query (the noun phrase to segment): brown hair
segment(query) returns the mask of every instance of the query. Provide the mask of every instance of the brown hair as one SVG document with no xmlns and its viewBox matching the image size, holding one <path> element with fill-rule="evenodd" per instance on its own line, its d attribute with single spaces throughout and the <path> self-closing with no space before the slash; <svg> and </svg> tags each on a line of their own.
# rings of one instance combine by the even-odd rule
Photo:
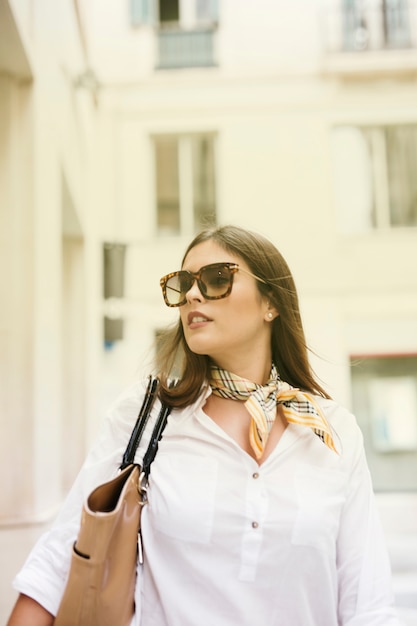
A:
<svg viewBox="0 0 417 626">
<path fill-rule="evenodd" d="M 293 386 L 329 398 L 327 394 L 317 381 L 309 363 L 307 347 L 300 314 L 298 298 L 294 281 L 286 261 L 272 243 L 262 236 L 238 227 L 230 225 L 203 231 L 197 235 L 187 248 L 183 258 L 183 263 L 190 250 L 201 243 L 211 240 L 226 250 L 238 256 L 244 260 L 255 275 L 265 280 L 267 284 L 257 281 L 257 285 L 261 293 L 267 296 L 279 313 L 272 323 L 272 335 L 271 339 L 272 357 L 282 379 Z M 187 347 L 180 319 L 175 327 L 168 329 L 158 340 L 156 363 L 161 381 L 161 398 L 174 406 L 183 408 L 198 399 L 203 383 L 209 378 L 210 358 L 206 355 L 195 354 Z M 174 389 L 169 389 L 168 381 L 169 377 L 179 377 L 179 382 Z"/>
</svg>

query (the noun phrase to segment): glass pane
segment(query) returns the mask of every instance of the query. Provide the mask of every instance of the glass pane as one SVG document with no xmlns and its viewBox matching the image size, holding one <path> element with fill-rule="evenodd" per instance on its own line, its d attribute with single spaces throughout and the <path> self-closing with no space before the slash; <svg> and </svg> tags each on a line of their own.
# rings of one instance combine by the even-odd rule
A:
<svg viewBox="0 0 417 626">
<path fill-rule="evenodd" d="M 383 227 L 385 221 L 380 217 L 386 213 L 383 208 L 386 204 L 382 198 L 386 198 L 386 192 L 384 195 L 384 191 L 385 186 L 382 181 L 386 179 L 385 164 L 386 157 L 385 154 L 385 144 L 381 128 L 373 127 L 363 127 L 360 130 L 364 138 L 369 159 L 370 165 L 369 172 L 372 188 L 371 202 L 369 215 L 370 223 L 373 228 Z"/>
<path fill-rule="evenodd" d="M 130 10 L 131 22 L 133 26 L 137 26 L 141 24 L 147 23 L 151 23 L 153 18 L 152 11 L 153 4 L 152 0 L 130 0 Z"/>
<path fill-rule="evenodd" d="M 156 185 L 157 207 L 157 226 L 159 234 L 179 234 L 180 230 L 180 209 L 178 157 L 178 139 L 175 137 L 168 137 L 164 138 L 155 138 Z"/>
<path fill-rule="evenodd" d="M 367 49 L 369 42 L 369 31 L 363 3 L 361 0 L 344 0 L 343 5 L 343 29 L 344 49 L 347 50 L 361 51 Z"/>
<path fill-rule="evenodd" d="M 417 356 L 409 356 L 375 357 L 352 359 L 352 389 L 353 411 L 363 432 L 367 458 L 376 491 L 417 491 Z"/>
<path fill-rule="evenodd" d="M 409 14 L 406 0 L 383 0 L 384 22 L 384 31 L 386 46 L 393 48 L 400 48 L 410 46 L 410 37 Z"/>
<path fill-rule="evenodd" d="M 218 0 L 196 0 L 196 14 L 197 22 L 213 22 L 217 21 L 218 17 Z"/>
<path fill-rule="evenodd" d="M 194 215 L 194 224 L 196 230 L 212 225 L 216 225 L 215 184 L 214 155 L 214 136 L 196 136 L 191 138 L 192 146 L 193 193 Z"/>
<path fill-rule="evenodd" d="M 385 129 L 387 157 L 387 165 L 389 185 L 390 216 L 391 226 L 417 226 L 417 126 L 388 127 Z"/>
<path fill-rule="evenodd" d="M 114 298 L 123 298 L 125 289 L 125 276 L 126 246 L 123 244 L 104 243 L 103 248 L 103 295 L 106 300 Z M 120 317 L 116 308 L 114 308 L 112 316 L 107 313 L 104 318 L 104 344 L 106 348 L 111 348 L 115 341 L 119 341 L 123 339 L 124 325 L 124 320 Z"/>
<path fill-rule="evenodd" d="M 126 246 L 123 244 L 117 244 L 107 243 L 103 245 L 103 292 L 104 298 L 122 298 L 124 295 L 124 280 L 125 268 Z"/>
<path fill-rule="evenodd" d="M 373 440 L 374 449 L 380 452 L 386 452 L 417 451 L 417 381 L 411 376 L 384 376 L 369 379 L 369 389 L 370 417 L 372 422 Z"/>
</svg>

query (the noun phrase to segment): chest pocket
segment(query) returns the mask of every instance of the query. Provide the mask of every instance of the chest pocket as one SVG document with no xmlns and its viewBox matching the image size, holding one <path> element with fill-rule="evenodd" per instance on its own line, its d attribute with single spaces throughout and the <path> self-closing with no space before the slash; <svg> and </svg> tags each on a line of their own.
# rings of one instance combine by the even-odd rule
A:
<svg viewBox="0 0 417 626">
<path fill-rule="evenodd" d="M 333 552 L 335 548 L 341 511 L 345 500 L 346 484 L 347 476 L 342 472 L 335 470 L 329 470 L 303 464 L 298 470 L 295 476 L 295 485 L 298 507 L 292 534 L 292 543 L 298 545 L 306 545 Z"/>
<path fill-rule="evenodd" d="M 217 460 L 190 454 L 181 454 L 181 458 L 176 459 L 162 454 L 157 456 L 152 468 L 151 479 L 148 492 L 149 502 L 148 516 L 153 526 L 161 532 L 179 540 L 203 543 L 209 542 L 212 532 L 218 469 Z"/>
</svg>

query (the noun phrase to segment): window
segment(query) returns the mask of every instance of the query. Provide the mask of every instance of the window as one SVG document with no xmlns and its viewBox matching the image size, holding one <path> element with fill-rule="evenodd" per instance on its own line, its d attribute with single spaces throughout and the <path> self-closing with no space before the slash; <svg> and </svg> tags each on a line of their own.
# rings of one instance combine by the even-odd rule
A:
<svg viewBox="0 0 417 626">
<path fill-rule="evenodd" d="M 343 7 L 343 46 L 345 50 L 357 50 L 355 51 L 365 50 L 369 44 L 369 34 L 367 20 L 367 16 L 362 3 L 357 0 L 344 0 Z"/>
<path fill-rule="evenodd" d="M 218 21 L 218 7 L 217 0 L 130 0 L 130 19 L 132 26 L 139 26 L 143 24 L 150 24 L 160 28 L 157 33 L 158 41 L 158 59 L 156 64 L 158 69 L 169 69 L 193 67 L 210 67 L 215 65 L 215 32 Z"/>
<path fill-rule="evenodd" d="M 372 357 L 352 357 L 351 362 L 353 401 L 353 411 L 363 432 L 367 457 L 376 490 L 402 491 L 417 490 L 417 355 L 404 356 Z"/>
<path fill-rule="evenodd" d="M 159 0 L 159 20 L 160 30 L 158 36 L 159 53 L 158 68 L 163 69 L 170 69 L 190 67 L 207 67 L 215 65 L 215 47 L 214 32 L 217 25 L 218 15 L 217 0 Z"/>
<path fill-rule="evenodd" d="M 417 178 L 415 174 L 417 170 L 417 125 L 340 127 L 333 130 L 334 166 L 334 183 L 339 227 L 342 232 L 362 232 L 374 228 L 417 227 Z"/>
<path fill-rule="evenodd" d="M 156 193 L 157 203 L 157 227 L 160 234 L 165 232 L 175 234 L 180 234 L 180 193 L 179 170 L 179 152 L 178 139 L 174 137 L 168 138 L 155 138 Z"/>
<path fill-rule="evenodd" d="M 218 0 L 154 0 L 156 4 L 158 13 L 160 26 L 168 26 L 169 24 L 178 23 L 183 29 L 192 28 L 196 28 L 204 26 L 213 26 L 218 21 Z"/>
<path fill-rule="evenodd" d="M 159 235 L 191 235 L 202 228 L 216 223 L 215 176 L 215 134 L 191 134 L 189 135 L 167 135 L 154 137 L 155 159 L 157 231 Z"/>
<path fill-rule="evenodd" d="M 211 26 L 215 25 L 218 20 L 218 0 L 130 0 L 130 18 L 132 25 L 139 25 L 145 23 L 153 23 L 158 22 L 160 26 L 167 26 L 170 24 L 179 24 L 184 28 L 188 27 Z"/>
<path fill-rule="evenodd" d="M 383 11 L 384 41 L 387 48 L 401 48 L 410 46 L 410 20 L 409 9 L 407 0 L 383 0 L 382 7 Z"/>
<path fill-rule="evenodd" d="M 179 0 L 159 0 L 159 19 L 160 25 L 177 24 L 179 21 L 180 12 L 179 14 Z"/>
<path fill-rule="evenodd" d="M 377 3 L 368 3 L 363 0 L 343 0 L 343 49 L 349 51 L 362 51 L 370 49 L 395 49 L 409 47 L 411 42 L 409 9 L 407 0 L 381 0 Z"/>
</svg>

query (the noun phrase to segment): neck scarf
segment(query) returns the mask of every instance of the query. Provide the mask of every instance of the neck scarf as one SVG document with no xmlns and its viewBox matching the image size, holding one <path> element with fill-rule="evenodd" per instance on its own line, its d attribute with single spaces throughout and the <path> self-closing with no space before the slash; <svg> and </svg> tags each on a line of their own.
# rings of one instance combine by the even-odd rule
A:
<svg viewBox="0 0 417 626">
<path fill-rule="evenodd" d="M 289 422 L 310 427 L 319 438 L 331 449 L 337 452 L 332 436 L 330 427 L 323 413 L 311 395 L 280 380 L 276 367 L 272 364 L 270 378 L 264 386 L 251 382 L 212 364 L 210 384 L 213 394 L 225 398 L 243 401 L 252 418 L 250 429 L 250 443 L 257 459 L 262 456 L 271 428 L 276 416 L 277 403 L 282 405 L 285 418 Z"/>
</svg>

